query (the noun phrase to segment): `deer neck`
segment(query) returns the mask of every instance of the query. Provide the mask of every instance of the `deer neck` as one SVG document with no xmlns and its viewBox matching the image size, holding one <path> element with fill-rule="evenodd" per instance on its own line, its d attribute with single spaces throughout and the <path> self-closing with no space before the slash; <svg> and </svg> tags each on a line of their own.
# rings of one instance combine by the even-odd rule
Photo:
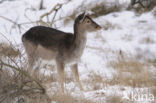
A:
<svg viewBox="0 0 156 103">
<path fill-rule="evenodd" d="M 74 37 L 73 44 L 76 46 L 85 46 L 86 44 L 86 39 L 87 37 L 86 32 L 84 28 L 78 25 L 74 26 Z"/>
</svg>

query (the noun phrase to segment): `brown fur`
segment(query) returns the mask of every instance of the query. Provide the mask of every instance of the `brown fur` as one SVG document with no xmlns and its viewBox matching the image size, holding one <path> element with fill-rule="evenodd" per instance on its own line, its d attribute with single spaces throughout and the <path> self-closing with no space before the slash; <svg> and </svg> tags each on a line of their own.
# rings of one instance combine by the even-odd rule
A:
<svg viewBox="0 0 156 103">
<path fill-rule="evenodd" d="M 79 84 L 80 88 L 82 89 L 81 83 L 80 83 L 79 79 L 78 68 L 78 64 L 77 64 L 81 57 L 86 44 L 86 32 L 88 31 L 90 32 L 95 31 L 101 29 L 101 27 L 96 23 L 88 16 L 87 16 L 83 13 L 76 18 L 74 26 L 74 34 L 70 33 L 66 33 L 55 29 L 41 26 L 34 27 L 29 30 L 23 35 L 22 40 L 26 51 L 28 56 L 29 62 L 29 68 L 32 68 L 35 61 L 39 58 L 50 60 L 54 59 L 56 61 L 58 72 L 61 77 L 61 85 L 63 92 L 64 90 L 64 69 L 66 64 L 72 64 L 72 66 L 75 76 L 76 80 Z"/>
</svg>

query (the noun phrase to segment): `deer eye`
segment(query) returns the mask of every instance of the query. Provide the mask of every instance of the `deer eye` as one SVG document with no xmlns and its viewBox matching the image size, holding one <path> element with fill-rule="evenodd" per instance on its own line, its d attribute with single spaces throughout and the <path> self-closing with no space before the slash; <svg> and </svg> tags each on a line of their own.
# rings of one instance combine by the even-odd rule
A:
<svg viewBox="0 0 156 103">
<path fill-rule="evenodd" d="M 87 20 L 87 23 L 90 23 L 90 20 Z"/>
</svg>

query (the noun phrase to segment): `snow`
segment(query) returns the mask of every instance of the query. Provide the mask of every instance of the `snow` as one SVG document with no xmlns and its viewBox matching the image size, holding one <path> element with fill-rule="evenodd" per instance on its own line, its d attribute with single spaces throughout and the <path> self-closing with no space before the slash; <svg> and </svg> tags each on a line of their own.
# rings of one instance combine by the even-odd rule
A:
<svg viewBox="0 0 156 103">
<path fill-rule="evenodd" d="M 124 52 L 131 55 L 140 55 L 142 58 L 156 60 L 156 52 L 155 54 L 156 49 L 155 44 L 156 46 L 156 17 L 150 12 L 144 13 L 140 15 L 136 15 L 134 11 L 129 11 L 123 10 L 123 11 L 111 13 L 107 15 L 104 15 L 94 19 L 98 23 L 103 27 L 102 31 L 92 33 L 88 33 L 87 47 L 85 50 L 80 63 L 79 64 L 79 71 L 81 80 L 85 80 L 88 76 L 91 71 L 97 73 L 103 77 L 112 78 L 112 76 L 115 72 L 114 68 L 109 67 L 107 64 L 109 61 L 116 58 L 120 51 Z M 64 2 L 64 0 L 52 0 L 54 1 L 45 0 L 44 5 L 47 8 L 43 10 L 38 10 L 39 3 L 38 0 L 17 0 L 12 2 L 6 1 L 2 4 L 0 4 L 0 15 L 8 18 L 13 21 L 15 21 L 20 24 L 20 23 L 29 22 L 29 18 L 33 21 L 39 20 L 39 17 L 44 13 L 50 10 L 55 4 Z M 26 25 L 22 26 L 20 33 L 17 27 L 13 27 L 13 23 L 4 19 L 0 18 L 0 38 L 0 42 L 7 41 L 5 37 L 9 39 L 13 44 L 18 44 L 22 45 L 21 41 L 21 37 L 24 32 L 34 25 Z M 107 95 L 112 94 L 116 92 L 120 94 L 123 91 L 120 91 L 119 86 L 109 86 L 100 90 L 87 92 L 83 92 L 85 97 L 91 99 L 95 100 L 101 99 L 101 101 L 105 100 L 105 96 L 102 95 L 102 93 L 107 94 Z M 58 13 L 57 19 L 73 13 L 75 9 L 84 3 L 84 0 L 75 0 L 70 3 L 64 6 Z M 71 22 L 64 27 L 60 21 L 57 25 L 59 29 L 68 32 L 73 32 L 73 22 Z M 149 37 L 154 43 L 141 43 L 142 39 Z M 84 4 L 88 4 L 92 2 L 96 2 L 98 0 L 86 0 Z M 106 31 L 104 28 L 107 24 L 107 23 L 111 23 L 110 27 Z M 125 87 L 127 91 L 131 89 L 131 87 Z M 24 15 L 26 10 L 27 10 L 26 14 L 28 18 Z M 69 87 L 73 88 L 72 83 Z M 96 3 L 99 3 L 103 0 L 101 0 Z M 96 94 L 101 94 L 101 97 Z M 34 8 L 34 10 L 31 9 Z"/>
</svg>

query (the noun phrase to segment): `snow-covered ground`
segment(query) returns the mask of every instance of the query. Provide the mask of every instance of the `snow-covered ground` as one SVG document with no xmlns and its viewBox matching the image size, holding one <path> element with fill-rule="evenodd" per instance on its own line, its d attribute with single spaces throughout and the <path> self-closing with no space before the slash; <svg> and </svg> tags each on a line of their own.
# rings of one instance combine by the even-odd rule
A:
<svg viewBox="0 0 156 103">
<path fill-rule="evenodd" d="M 88 33 L 88 38 L 87 45 L 81 60 L 79 64 L 79 69 L 80 79 L 84 87 L 85 91 L 81 92 L 78 88 L 70 93 L 74 96 L 83 96 L 88 99 L 96 103 L 117 103 L 121 102 L 118 98 L 126 96 L 124 93 L 128 93 L 128 97 L 132 91 L 136 91 L 140 89 L 144 92 L 149 89 L 153 86 L 149 87 L 136 88 L 131 86 L 126 86 L 118 84 L 113 84 L 113 85 L 105 83 L 105 81 L 115 79 L 113 78 L 114 74 L 118 74 L 116 68 L 110 65 L 110 62 L 114 61 L 118 61 L 120 55 L 124 55 L 127 59 L 131 58 L 135 58 L 136 61 L 140 61 L 149 65 L 147 69 L 154 73 L 156 69 L 153 63 L 156 59 L 156 16 L 153 15 L 154 10 L 137 15 L 134 11 L 129 11 L 123 10 L 119 12 L 109 13 L 108 15 L 104 15 L 94 19 L 94 20 L 104 28 L 102 30 L 94 33 Z M 54 1 L 44 0 L 44 6 L 47 9 L 41 10 L 38 9 L 39 4 L 39 0 L 16 0 L 11 2 L 7 1 L 3 2 L 0 6 L 0 42 L 7 41 L 6 38 L 8 38 L 13 44 L 17 44 L 22 45 L 21 41 L 21 37 L 23 33 L 31 27 L 35 25 L 29 24 L 21 25 L 21 31 L 19 31 L 18 27 L 13 24 L 10 20 L 14 21 L 19 24 L 27 22 L 39 20 L 40 16 L 51 9 L 55 4 L 64 2 L 64 0 L 56 0 Z M 58 19 L 65 16 L 73 13 L 75 8 L 82 4 L 83 0 L 75 0 L 70 3 L 65 5 L 58 13 L 56 19 Z M 57 27 L 61 30 L 69 32 L 73 32 L 73 21 L 66 25 L 64 25 L 61 20 L 60 22 L 56 23 Z M 66 84 L 67 91 L 72 91 L 76 85 L 71 82 Z M 151 103 L 151 101 L 149 100 L 135 101 L 134 99 L 134 103 Z M 98 0 L 85 0 L 85 4 L 96 2 Z M 95 77 L 96 75 L 95 81 L 90 81 Z M 121 103 L 130 103 L 125 101 Z M 100 81 L 98 77 L 103 79 Z M 110 100 L 116 99 L 114 102 Z M 103 1 L 99 0 L 99 3 Z M 1 18 L 5 16 L 6 18 Z M 5 19 L 9 18 L 9 20 Z M 150 92 L 153 96 L 152 92 Z M 147 61 L 153 61 L 151 62 Z"/>
</svg>

